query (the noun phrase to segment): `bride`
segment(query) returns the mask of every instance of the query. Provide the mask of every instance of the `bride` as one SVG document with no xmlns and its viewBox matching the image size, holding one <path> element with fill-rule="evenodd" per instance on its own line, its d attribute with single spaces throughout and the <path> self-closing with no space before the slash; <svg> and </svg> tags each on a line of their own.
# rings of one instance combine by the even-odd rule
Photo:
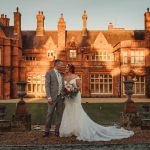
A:
<svg viewBox="0 0 150 150">
<path fill-rule="evenodd" d="M 135 134 L 134 133 L 134 132 L 126 130 L 122 128 L 119 129 L 114 126 L 105 127 L 96 123 L 92 120 L 91 120 L 82 107 L 81 102 L 81 95 L 80 91 L 79 91 L 75 97 L 70 99 L 71 98 L 65 98 L 65 108 L 63 114 L 61 123 L 59 131 L 60 133 L 60 137 L 68 137 L 73 135 L 77 137 L 78 140 L 89 141 L 109 141 L 114 139 L 118 139 L 127 138 Z M 75 74 L 75 68 L 73 65 L 69 64 L 68 64 L 66 68 L 65 83 L 66 84 L 72 84 L 80 90 L 81 89 L 81 82 L 80 78 L 76 75 Z"/>
</svg>

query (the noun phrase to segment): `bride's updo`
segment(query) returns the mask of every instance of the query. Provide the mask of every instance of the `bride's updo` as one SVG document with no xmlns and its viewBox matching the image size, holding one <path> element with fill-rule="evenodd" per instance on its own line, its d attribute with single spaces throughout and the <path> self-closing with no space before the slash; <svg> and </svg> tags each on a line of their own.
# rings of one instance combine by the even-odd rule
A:
<svg viewBox="0 0 150 150">
<path fill-rule="evenodd" d="M 75 69 L 74 65 L 70 64 L 67 64 L 67 66 L 69 69 L 69 70 L 73 75 L 75 73 Z"/>
</svg>

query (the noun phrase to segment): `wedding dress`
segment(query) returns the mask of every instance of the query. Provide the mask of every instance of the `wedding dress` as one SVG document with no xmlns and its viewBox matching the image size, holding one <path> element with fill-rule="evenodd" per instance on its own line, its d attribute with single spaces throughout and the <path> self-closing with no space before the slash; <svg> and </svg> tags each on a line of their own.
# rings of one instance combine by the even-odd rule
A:
<svg viewBox="0 0 150 150">
<path fill-rule="evenodd" d="M 134 133 L 133 131 L 129 131 L 122 128 L 120 128 L 120 129 L 114 126 L 106 127 L 100 125 L 91 120 L 82 107 L 81 102 L 81 94 L 79 91 L 78 93 L 73 99 L 65 98 L 65 108 L 63 113 L 62 120 L 59 131 L 60 133 L 60 137 L 68 137 L 73 135 L 77 137 L 78 140 L 89 141 L 109 141 L 115 139 L 120 139 L 127 138 L 135 134 Z M 80 79 L 79 78 L 78 76 L 77 78 L 73 79 L 68 83 L 73 84 L 75 85 L 73 86 L 77 86 L 76 83 L 76 79 Z M 64 82 L 67 83 L 67 81 Z"/>
</svg>

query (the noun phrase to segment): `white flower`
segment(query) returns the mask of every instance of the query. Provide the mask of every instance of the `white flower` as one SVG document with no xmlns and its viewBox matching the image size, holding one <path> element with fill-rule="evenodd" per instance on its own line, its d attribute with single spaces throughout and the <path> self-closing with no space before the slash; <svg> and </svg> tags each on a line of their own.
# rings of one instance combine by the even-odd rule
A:
<svg viewBox="0 0 150 150">
<path fill-rule="evenodd" d="M 73 91 L 74 89 L 73 85 L 68 83 L 67 84 L 66 82 L 65 87 L 68 91 Z"/>
</svg>

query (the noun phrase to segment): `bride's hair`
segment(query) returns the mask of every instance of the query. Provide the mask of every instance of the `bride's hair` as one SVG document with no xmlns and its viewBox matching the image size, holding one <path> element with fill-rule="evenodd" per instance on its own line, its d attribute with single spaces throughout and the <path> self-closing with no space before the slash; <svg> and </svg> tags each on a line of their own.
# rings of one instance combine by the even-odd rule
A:
<svg viewBox="0 0 150 150">
<path fill-rule="evenodd" d="M 70 72 L 74 74 L 75 73 L 75 69 L 74 65 L 70 64 L 67 64 L 67 68 L 68 67 Z"/>
</svg>

